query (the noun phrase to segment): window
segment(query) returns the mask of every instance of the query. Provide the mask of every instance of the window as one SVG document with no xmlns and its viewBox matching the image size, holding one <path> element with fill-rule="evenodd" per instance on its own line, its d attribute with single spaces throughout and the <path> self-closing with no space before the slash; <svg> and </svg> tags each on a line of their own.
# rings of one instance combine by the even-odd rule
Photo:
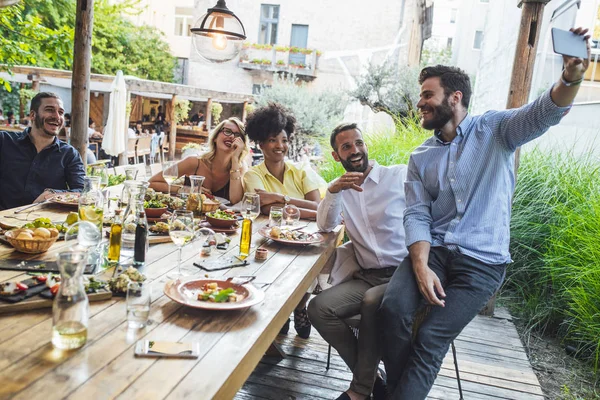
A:
<svg viewBox="0 0 600 400">
<path fill-rule="evenodd" d="M 189 8 L 175 7 L 175 23 L 174 36 L 190 36 L 190 29 L 192 28 L 193 20 L 193 16 L 194 8 Z"/>
<path fill-rule="evenodd" d="M 452 48 L 453 38 L 447 38 L 447 49 L 451 49 Z"/>
<path fill-rule="evenodd" d="M 483 38 L 483 31 L 478 31 L 475 31 L 473 47 L 475 49 L 481 49 Z"/>
<path fill-rule="evenodd" d="M 279 5 L 262 4 L 261 9 L 259 29 L 258 42 L 260 44 L 275 44 L 277 40 L 277 33 L 279 18 Z"/>
<path fill-rule="evenodd" d="M 457 14 L 458 10 L 454 8 L 452 9 L 451 10 L 450 19 L 450 23 L 454 23 L 456 22 Z"/>
</svg>

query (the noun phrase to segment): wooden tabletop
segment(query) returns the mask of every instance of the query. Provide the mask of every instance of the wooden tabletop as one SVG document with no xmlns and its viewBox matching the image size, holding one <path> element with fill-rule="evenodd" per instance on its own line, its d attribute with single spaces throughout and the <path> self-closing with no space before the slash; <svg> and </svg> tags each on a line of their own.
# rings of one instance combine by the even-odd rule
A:
<svg viewBox="0 0 600 400">
<path fill-rule="evenodd" d="M 207 311 L 184 307 L 166 297 L 163 292 L 167 273 L 177 267 L 177 248 L 171 243 L 152 245 L 147 256 L 148 264 L 142 270 L 152 284 L 151 324 L 140 330 L 128 330 L 124 298 L 115 297 L 109 300 L 90 303 L 90 315 L 87 344 L 79 350 L 68 352 L 54 350 L 51 344 L 52 313 L 50 309 L 22 312 L 0 316 L 0 398 L 29 399 L 102 399 L 106 398 L 145 399 L 230 399 L 236 394 L 277 335 L 281 327 L 332 254 L 343 233 L 343 228 L 324 235 L 325 241 L 319 245 L 294 247 L 277 244 L 258 235 L 257 230 L 269 221 L 261 215 L 253 224 L 253 251 L 259 246 L 269 250 L 269 259 L 257 263 L 252 253 L 247 267 L 209 273 L 210 278 L 243 275 L 256 275 L 255 285 L 265 291 L 265 299 L 261 304 L 240 311 Z M 197 359 L 171 359 L 137 358 L 133 354 L 135 342 L 140 339 L 178 341 L 199 341 L 201 356 Z M 69 210 L 48 204 L 16 215 L 10 210 L 0 211 L 0 222 L 16 225 L 44 216 L 62 222 Z M 194 268 L 191 262 L 199 260 L 199 242 L 193 242 L 183 248 L 183 267 Z M 239 234 L 234 234 L 227 252 L 213 250 L 210 257 L 214 259 L 238 255 Z M 0 282 L 23 277 L 19 272 L 0 271 Z M 0 258 L 17 255 L 10 247 L 0 244 Z M 66 245 L 58 242 L 44 255 L 47 259 L 60 248 Z M 312 221 L 305 230 L 316 231 L 316 224 Z M 196 275 L 203 278 L 206 272 L 197 270 Z"/>
</svg>

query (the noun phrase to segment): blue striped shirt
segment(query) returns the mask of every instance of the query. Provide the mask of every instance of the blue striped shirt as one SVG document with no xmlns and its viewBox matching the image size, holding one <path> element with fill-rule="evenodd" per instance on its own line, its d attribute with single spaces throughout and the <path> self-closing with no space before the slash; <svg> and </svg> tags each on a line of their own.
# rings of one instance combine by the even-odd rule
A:
<svg viewBox="0 0 600 400">
<path fill-rule="evenodd" d="M 418 241 L 428 241 L 433 246 L 444 246 L 489 264 L 500 264 L 511 262 L 509 250 L 511 202 L 515 184 L 514 177 L 514 153 L 516 148 L 542 135 L 549 127 L 557 124 L 570 108 L 556 106 L 550 96 L 550 89 L 535 101 L 520 108 L 501 111 L 489 111 L 480 116 L 467 115 L 457 128 L 457 136 L 449 143 L 443 142 L 437 132 L 411 154 L 405 185 L 406 201 L 407 206 L 404 213 L 404 223 L 407 247 Z"/>
</svg>

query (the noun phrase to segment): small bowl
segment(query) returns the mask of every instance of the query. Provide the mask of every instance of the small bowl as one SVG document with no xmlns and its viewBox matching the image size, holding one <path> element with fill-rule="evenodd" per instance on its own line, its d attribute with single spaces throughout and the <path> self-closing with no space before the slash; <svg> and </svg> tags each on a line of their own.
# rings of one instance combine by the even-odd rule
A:
<svg viewBox="0 0 600 400">
<path fill-rule="evenodd" d="M 210 216 L 211 215 L 206 214 L 206 219 L 210 225 L 214 227 L 219 228 L 227 229 L 232 227 L 237 223 L 237 219 L 228 220 L 215 218 Z"/>
<path fill-rule="evenodd" d="M 167 211 L 167 207 L 164 207 L 160 208 L 147 208 L 145 209 L 146 217 L 149 218 L 158 218 Z"/>
</svg>

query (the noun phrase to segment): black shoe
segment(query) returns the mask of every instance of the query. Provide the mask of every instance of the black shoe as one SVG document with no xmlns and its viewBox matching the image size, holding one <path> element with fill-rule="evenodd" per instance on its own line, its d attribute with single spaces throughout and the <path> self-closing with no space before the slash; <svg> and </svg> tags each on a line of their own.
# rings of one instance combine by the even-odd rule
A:
<svg viewBox="0 0 600 400">
<path fill-rule="evenodd" d="M 375 380 L 373 388 L 372 395 L 373 400 L 385 400 L 386 398 L 387 385 L 381 377 L 377 376 L 376 380 Z"/>
<path fill-rule="evenodd" d="M 351 400 L 350 396 L 345 392 L 344 392 L 337 398 L 335 399 L 337 400 Z"/>
<path fill-rule="evenodd" d="M 295 310 L 294 313 L 294 326 L 297 333 L 300 337 L 304 339 L 308 339 L 310 335 L 311 331 L 311 324 L 308 318 L 306 307 L 299 311 Z"/>
<path fill-rule="evenodd" d="M 290 319 L 288 318 L 286 322 L 282 327 L 279 332 L 279 334 L 287 334 L 289 330 L 290 324 Z"/>
</svg>

